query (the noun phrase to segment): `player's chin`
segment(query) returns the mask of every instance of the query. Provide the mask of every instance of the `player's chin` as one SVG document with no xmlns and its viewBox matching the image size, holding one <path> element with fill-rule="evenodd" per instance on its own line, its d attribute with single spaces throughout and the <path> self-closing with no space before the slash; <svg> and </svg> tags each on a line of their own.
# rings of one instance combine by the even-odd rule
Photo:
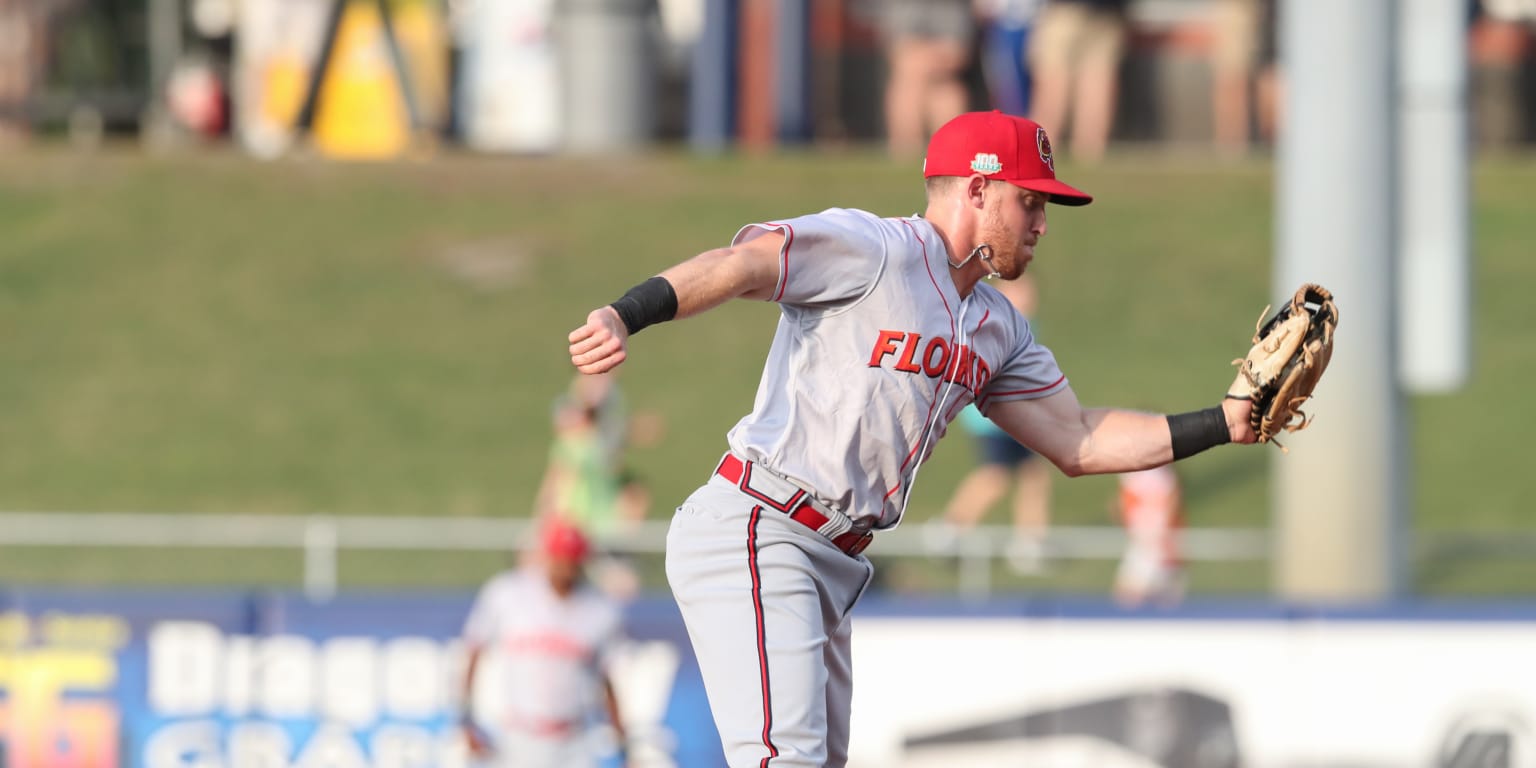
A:
<svg viewBox="0 0 1536 768">
<path fill-rule="evenodd" d="M 1026 245 L 1017 252 L 1014 259 L 1017 269 L 1021 273 L 1025 271 L 1034 258 L 1034 247 Z"/>
</svg>

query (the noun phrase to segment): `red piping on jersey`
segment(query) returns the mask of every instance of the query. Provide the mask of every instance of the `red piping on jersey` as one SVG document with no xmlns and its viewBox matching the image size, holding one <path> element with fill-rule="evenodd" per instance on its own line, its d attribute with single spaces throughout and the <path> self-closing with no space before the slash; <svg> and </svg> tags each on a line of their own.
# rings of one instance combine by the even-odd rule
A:
<svg viewBox="0 0 1536 768">
<path fill-rule="evenodd" d="M 961 404 L 958 398 L 950 407 L 946 414 L 948 421 L 952 422 L 954 419 L 958 411 L 964 408 L 966 404 Z"/>
<path fill-rule="evenodd" d="M 951 331 L 951 344 L 955 346 L 954 342 L 955 324 L 955 316 L 932 270 L 931 263 L 925 242 L 908 219 L 900 219 L 909 229 L 922 247 L 924 265 L 928 272 L 930 280 L 943 304 L 950 319 Z M 938 401 L 938 395 L 944 385 L 944 376 L 940 376 L 936 386 L 933 399 L 930 403 L 929 409 L 923 420 L 924 425 L 929 424 Z M 920 433 L 916 442 L 913 444 L 898 471 L 903 474 L 922 444 L 922 434 Z M 885 494 L 884 498 L 889 499 L 903 484 L 899 481 L 897 485 Z M 959 352 L 955 355 L 958 361 Z"/>
<path fill-rule="evenodd" d="M 991 396 L 1029 394 L 1033 394 L 1049 390 L 1063 382 L 1066 378 L 1064 374 L 1055 381 L 1048 385 L 1032 389 L 1023 390 L 1003 391 L 991 393 Z"/>
<path fill-rule="evenodd" d="M 998 396 L 1034 394 L 1052 389 L 1061 384 L 1066 378 L 1065 373 L 1056 380 L 1050 384 L 1045 386 L 1032 389 L 1003 391 L 990 393 L 983 402 L 978 403 L 978 407 Z"/>
<path fill-rule="evenodd" d="M 935 276 L 933 275 L 930 260 L 928 255 L 925 242 L 915 228 L 908 219 L 899 219 L 904 224 L 911 230 L 914 237 L 922 247 L 924 255 L 924 264 L 930 276 L 930 279 L 939 295 L 951 319 L 952 332 L 953 334 L 954 317 L 953 312 L 950 308 L 947 300 L 938 284 Z"/>
<path fill-rule="evenodd" d="M 774 228 L 783 228 L 787 233 L 786 240 L 782 247 L 780 256 L 781 262 L 781 277 L 776 291 L 770 301 L 779 302 L 787 288 L 788 277 L 788 255 L 794 239 L 794 231 L 791 225 L 787 224 L 774 223 L 767 226 Z"/>
<path fill-rule="evenodd" d="M 953 421 L 957 412 L 964 407 L 957 399 L 946 414 L 947 421 Z M 986 310 L 970 336 L 974 338 L 990 316 L 990 310 Z M 974 401 L 979 394 L 979 390 L 975 387 L 963 387 L 972 393 Z M 959 373 L 957 370 L 954 378 L 959 379 Z M 960 364 L 959 356 L 957 356 L 956 364 Z M 972 349 L 974 354 L 974 346 Z"/>
<path fill-rule="evenodd" d="M 769 676 L 761 582 L 757 558 L 757 530 L 763 506 L 754 506 L 749 518 L 748 531 L 748 562 L 751 581 L 751 590 L 756 627 L 756 636 L 763 707 L 763 720 L 762 741 L 768 752 L 760 763 L 760 768 L 767 768 L 769 760 L 780 755 L 771 740 L 772 715 Z"/>
</svg>

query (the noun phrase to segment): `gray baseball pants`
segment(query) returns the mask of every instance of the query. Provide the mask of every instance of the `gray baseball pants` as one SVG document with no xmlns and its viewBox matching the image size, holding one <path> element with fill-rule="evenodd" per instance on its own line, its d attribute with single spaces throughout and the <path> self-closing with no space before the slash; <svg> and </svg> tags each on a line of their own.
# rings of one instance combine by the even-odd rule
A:
<svg viewBox="0 0 1536 768">
<path fill-rule="evenodd" d="M 730 768 L 841 768 L 847 761 L 852 690 L 851 609 L 870 582 L 874 570 L 866 557 L 846 555 L 825 537 L 775 509 L 770 500 L 787 501 L 797 489 L 759 472 L 753 496 L 718 475 L 690 496 L 676 511 L 667 539 L 666 572 L 700 666 L 711 709 Z"/>
</svg>

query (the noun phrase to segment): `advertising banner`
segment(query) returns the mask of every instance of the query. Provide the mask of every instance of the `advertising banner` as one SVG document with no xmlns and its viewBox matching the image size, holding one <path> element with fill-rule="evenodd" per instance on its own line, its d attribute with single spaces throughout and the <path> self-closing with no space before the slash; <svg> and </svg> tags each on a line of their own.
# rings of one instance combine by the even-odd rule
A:
<svg viewBox="0 0 1536 768">
<path fill-rule="evenodd" d="M 860 607 L 856 620 L 851 766 L 1069 766 L 1203 768 L 1286 766 L 1536 766 L 1536 606 L 1404 606 L 1356 611 L 1308 610 L 1264 604 L 1190 604 L 1181 609 L 1126 612 L 1104 603 L 1046 600 L 987 603 L 875 598 Z M 0 591 L 0 765 L 10 768 L 454 768 L 471 765 L 459 729 L 464 656 L 457 636 L 473 595 L 468 592 L 352 594 L 315 604 L 296 594 L 230 591 L 11 590 Z M 725 763 L 676 606 L 657 596 L 632 603 L 624 613 L 628 639 L 611 669 L 629 734 L 629 767 L 717 767 Z M 600 751 L 612 735 L 595 719 L 586 735 Z"/>
<path fill-rule="evenodd" d="M 1058 766 L 1210 768 L 1317 766 L 1536 766 L 1536 611 L 1510 606 L 1400 606 L 1357 611 L 1310 611 L 1249 604 L 1126 613 L 1108 606 L 1046 603 L 990 612 L 933 606 L 947 615 L 873 617 L 858 623 L 854 634 L 855 684 L 850 765 L 952 768 L 956 766 Z"/>
<path fill-rule="evenodd" d="M 318 605 L 291 594 L 195 593 L 102 593 L 0 593 L 0 765 L 13 768 L 444 768 L 470 765 L 459 729 L 464 657 L 457 637 L 472 594 L 347 596 Z M 630 766 L 718 765 L 720 752 L 696 669 L 687 653 L 681 622 L 670 602 L 657 600 L 632 604 L 625 619 L 629 639 L 614 665 L 614 682 L 630 732 Z M 601 742 L 604 730 L 594 723 L 590 737 Z"/>
</svg>

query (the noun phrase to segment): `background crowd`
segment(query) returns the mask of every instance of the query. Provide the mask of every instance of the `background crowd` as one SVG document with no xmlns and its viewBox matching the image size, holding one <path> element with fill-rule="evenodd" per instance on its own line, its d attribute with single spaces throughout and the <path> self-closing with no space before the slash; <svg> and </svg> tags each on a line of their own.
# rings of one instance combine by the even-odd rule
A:
<svg viewBox="0 0 1536 768">
<path fill-rule="evenodd" d="M 87 143 L 120 134 L 154 139 L 232 139 L 259 155 L 286 151 L 308 134 L 320 151 L 340 156 L 393 157 L 448 142 L 488 151 L 531 152 L 622 149 L 683 140 L 714 147 L 720 140 L 753 146 L 802 141 L 884 143 L 895 156 L 915 156 L 932 126 L 965 109 L 989 107 L 1032 116 L 1053 131 L 1064 154 L 1094 162 L 1114 143 L 1201 146 L 1236 155 L 1272 142 L 1283 95 L 1277 0 L 596 0 L 579 3 L 520 0 L 0 0 L 0 145 L 61 133 Z M 1474 136 L 1483 144 L 1525 143 L 1536 137 L 1533 7 L 1517 0 L 1469 0 L 1467 4 Z"/>
</svg>

